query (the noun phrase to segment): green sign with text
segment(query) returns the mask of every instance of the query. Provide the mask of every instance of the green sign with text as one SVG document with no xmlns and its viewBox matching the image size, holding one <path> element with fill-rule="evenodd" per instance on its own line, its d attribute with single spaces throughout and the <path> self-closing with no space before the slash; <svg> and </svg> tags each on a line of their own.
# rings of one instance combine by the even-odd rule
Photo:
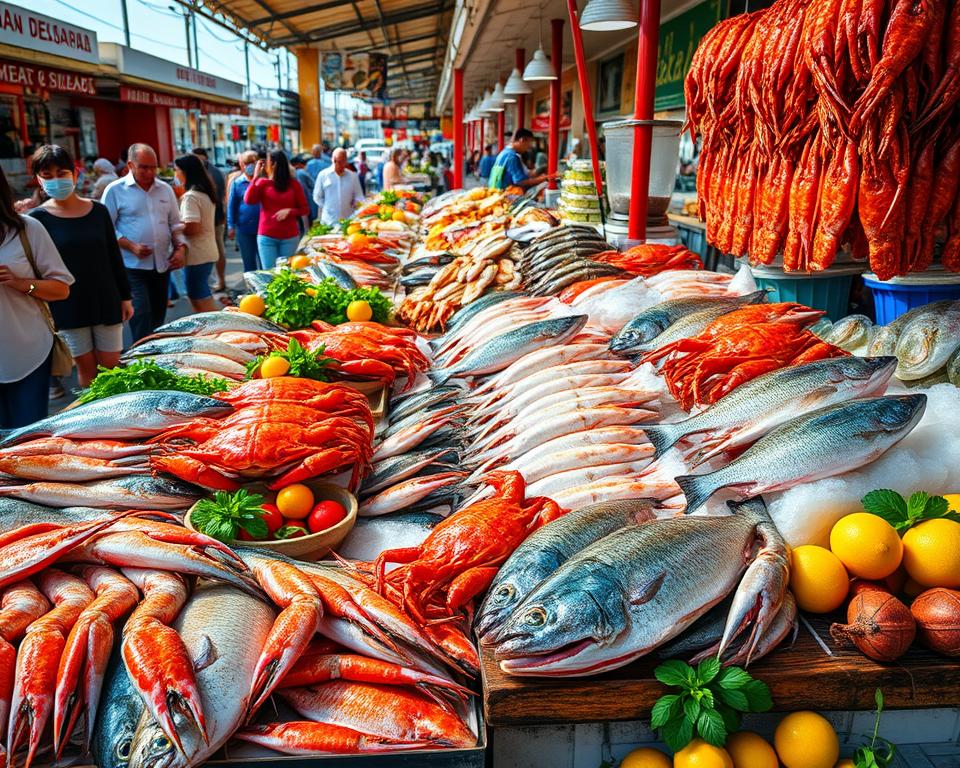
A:
<svg viewBox="0 0 960 768">
<path fill-rule="evenodd" d="M 694 53 L 702 37 L 726 15 L 729 0 L 706 0 L 660 26 L 658 62 L 654 109 L 659 111 L 684 107 L 683 83 Z"/>
</svg>

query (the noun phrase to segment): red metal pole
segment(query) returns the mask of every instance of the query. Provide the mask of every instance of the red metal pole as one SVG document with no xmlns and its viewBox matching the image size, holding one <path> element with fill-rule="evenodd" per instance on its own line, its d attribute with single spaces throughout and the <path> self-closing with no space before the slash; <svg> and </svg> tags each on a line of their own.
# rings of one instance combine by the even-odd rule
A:
<svg viewBox="0 0 960 768">
<path fill-rule="evenodd" d="M 592 100 L 589 78 L 586 66 L 583 46 L 582 35 L 578 19 L 577 0 L 567 0 L 568 11 L 569 15 L 579 82 L 581 91 L 582 101 L 590 148 L 594 181 L 599 197 L 603 194 L 602 178 L 600 172 L 597 134 L 593 115 Z"/>
<path fill-rule="evenodd" d="M 561 79 L 562 69 L 562 35 L 564 23 L 562 19 L 551 19 L 552 36 L 551 49 L 551 60 L 556 78 L 551 82 L 548 145 L 548 174 L 554 175 L 558 173 L 559 163 Z M 548 185 L 549 189 L 558 189 L 558 184 L 556 178 L 550 178 Z"/>
<path fill-rule="evenodd" d="M 638 120 L 652 120 L 656 77 L 660 14 L 660 0 L 640 0 L 637 69 L 634 118 Z M 628 236 L 630 240 L 645 240 L 649 187 L 650 164 L 652 143 L 652 125 L 634 127 L 634 147 L 632 167 Z"/>
<path fill-rule="evenodd" d="M 463 119 L 464 115 L 463 106 L 463 68 L 455 68 L 454 73 L 454 92 L 453 115 L 454 150 L 453 167 L 454 188 L 463 188 L 464 152 L 464 141 L 465 135 Z"/>
<path fill-rule="evenodd" d="M 502 111 L 497 114 L 497 150 L 498 152 L 503 150 L 505 146 L 505 111 Z"/>
<path fill-rule="evenodd" d="M 516 104 L 517 114 L 514 130 L 520 129 L 523 125 L 525 114 L 525 95 L 518 95 Z M 525 68 L 525 48 L 517 48 L 515 51 L 515 66 L 522 75 Z"/>
</svg>

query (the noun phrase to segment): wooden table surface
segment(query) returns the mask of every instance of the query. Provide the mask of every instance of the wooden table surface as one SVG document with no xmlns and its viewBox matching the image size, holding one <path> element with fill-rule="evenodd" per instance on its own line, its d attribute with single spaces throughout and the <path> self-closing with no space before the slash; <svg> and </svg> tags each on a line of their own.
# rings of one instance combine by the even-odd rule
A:
<svg viewBox="0 0 960 768">
<path fill-rule="evenodd" d="M 960 706 L 960 660 L 950 660 L 917 647 L 893 664 L 877 664 L 851 648 L 837 649 L 825 631 L 831 622 L 823 617 L 810 617 L 808 625 L 802 624 L 794 647 L 785 646 L 750 666 L 749 672 L 770 686 L 776 711 L 815 710 L 871 710 L 874 706 L 874 690 L 882 687 L 887 709 Z M 643 659 L 600 676 L 559 679 L 508 676 L 501 671 L 487 648 L 481 651 L 485 717 L 489 726 L 525 726 L 647 719 L 654 701 L 668 691 L 651 674 L 659 659 Z M 811 633 L 811 627 L 830 649 L 828 654 Z"/>
</svg>

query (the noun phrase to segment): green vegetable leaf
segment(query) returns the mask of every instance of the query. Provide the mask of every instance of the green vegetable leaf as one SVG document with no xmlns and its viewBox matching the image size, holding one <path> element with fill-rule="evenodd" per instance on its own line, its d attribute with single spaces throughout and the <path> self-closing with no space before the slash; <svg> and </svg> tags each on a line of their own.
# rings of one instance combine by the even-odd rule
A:
<svg viewBox="0 0 960 768">
<path fill-rule="evenodd" d="M 264 539 L 268 536 L 269 530 L 267 525 L 261 516 L 244 516 L 238 520 L 238 526 L 244 530 L 255 539 Z"/>
<path fill-rule="evenodd" d="M 925 491 L 918 491 L 910 496 L 907 502 L 907 517 L 912 520 L 916 520 L 923 515 L 930 497 Z"/>
<path fill-rule="evenodd" d="M 747 696 L 743 691 L 736 689 L 727 689 L 721 688 L 716 692 L 722 702 L 734 709 L 742 712 L 746 712 L 750 710 L 749 702 Z"/>
<path fill-rule="evenodd" d="M 692 697 L 685 697 L 683 700 L 683 713 L 686 718 L 692 722 L 695 722 L 699 716 L 702 708 L 699 700 Z"/>
<path fill-rule="evenodd" d="M 701 712 L 696 722 L 697 731 L 702 738 L 709 743 L 715 746 L 721 747 L 725 744 L 727 736 L 727 730 L 722 716 L 716 710 L 708 709 Z"/>
<path fill-rule="evenodd" d="M 722 669 L 717 678 L 717 682 L 720 687 L 726 689 L 740 689 L 752 680 L 751 675 L 741 668 L 733 666 Z"/>
<path fill-rule="evenodd" d="M 246 378 L 250 379 L 256 374 L 266 357 L 279 357 L 285 359 L 289 364 L 288 375 L 300 378 L 307 378 L 322 381 L 328 381 L 330 368 L 336 365 L 337 361 L 324 356 L 325 347 L 321 344 L 314 353 L 306 349 L 294 338 L 290 338 L 286 351 L 274 351 L 266 356 L 260 356 L 248 363 Z"/>
<path fill-rule="evenodd" d="M 201 395 L 210 395 L 227 390 L 229 384 L 225 378 L 200 375 L 184 376 L 169 368 L 159 365 L 151 360 L 143 360 L 110 369 L 100 366 L 99 372 L 79 398 L 80 403 L 91 402 L 102 398 L 129 392 L 149 390 L 176 390 Z"/>
<path fill-rule="evenodd" d="M 680 695 L 670 694 L 661 697 L 655 704 L 651 711 L 651 727 L 655 729 L 661 727 L 670 720 L 679 714 L 680 710 Z"/>
<path fill-rule="evenodd" d="M 867 493 L 861 501 L 865 510 L 882 518 L 898 530 L 902 527 L 909 525 L 909 519 L 907 503 L 899 493 L 888 489 L 879 489 Z"/>
<path fill-rule="evenodd" d="M 771 694 L 768 686 L 760 680 L 753 679 L 741 688 L 748 701 L 750 712 L 764 712 L 770 710 L 773 705 Z"/>
<path fill-rule="evenodd" d="M 197 530 L 220 541 L 227 543 L 235 540 L 241 527 L 253 535 L 267 536 L 266 524 L 262 518 L 263 497 L 241 489 L 234 493 L 219 491 L 215 494 L 213 499 L 203 499 L 198 502 L 191 514 L 191 522 Z"/>
<path fill-rule="evenodd" d="M 737 711 L 722 703 L 717 703 L 715 709 L 721 716 L 727 729 L 728 733 L 733 733 L 740 729 L 741 721 L 741 716 Z"/>
<path fill-rule="evenodd" d="M 670 660 L 659 665 L 655 668 L 654 672 L 655 678 L 665 685 L 672 686 L 689 687 L 691 682 L 691 678 L 693 671 L 691 667 L 683 661 L 675 660 Z"/>
<path fill-rule="evenodd" d="M 715 657 L 710 657 L 698 663 L 696 675 L 698 684 L 702 686 L 709 684 L 719 674 L 721 667 L 721 662 Z"/>
<path fill-rule="evenodd" d="M 931 496 L 923 491 L 916 492 L 907 500 L 897 493 L 886 488 L 869 492 L 862 500 L 865 510 L 882 518 L 892 525 L 901 535 L 912 526 L 929 519 L 944 518 L 960 522 L 960 512 L 950 511 L 948 502 L 941 496 Z"/>
<path fill-rule="evenodd" d="M 288 525 L 283 526 L 274 533 L 274 538 L 278 540 L 284 540 L 307 534 L 305 530 L 298 526 Z"/>
<path fill-rule="evenodd" d="M 660 734 L 664 741 L 671 750 L 675 752 L 684 748 L 692 740 L 694 725 L 691 721 L 681 717 L 670 721 L 660 730 Z"/>
<path fill-rule="evenodd" d="M 884 698 L 882 690 L 878 687 L 875 691 L 875 700 L 876 710 L 878 714 L 882 713 L 884 706 Z"/>
</svg>

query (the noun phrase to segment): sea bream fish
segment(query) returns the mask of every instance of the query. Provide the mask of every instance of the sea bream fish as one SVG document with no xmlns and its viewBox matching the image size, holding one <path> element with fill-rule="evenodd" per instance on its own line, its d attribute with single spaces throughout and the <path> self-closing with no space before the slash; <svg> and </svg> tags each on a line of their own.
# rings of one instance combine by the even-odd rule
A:
<svg viewBox="0 0 960 768">
<path fill-rule="evenodd" d="M 200 417 L 214 418 L 232 412 L 232 406 L 217 399 L 185 392 L 162 390 L 145 390 L 106 397 L 59 413 L 26 426 L 5 432 L 0 440 L 0 446 L 12 445 L 30 439 L 50 436 L 77 439 L 140 439 L 152 437 L 170 428 L 186 424 Z"/>
<path fill-rule="evenodd" d="M 678 422 L 643 426 L 658 458 L 680 440 L 693 435 L 706 433 L 706 439 L 699 444 L 695 460 L 698 465 L 723 451 L 750 443 L 786 421 L 816 409 L 861 397 L 882 394 L 898 362 L 894 357 L 869 358 L 839 357 L 780 369 L 757 377 L 741 385 L 700 413 Z"/>
<path fill-rule="evenodd" d="M 655 519 L 656 501 L 644 499 L 633 499 L 595 504 L 570 512 L 539 528 L 526 538 L 500 568 L 478 612 L 475 630 L 482 643 L 490 644 L 496 641 L 496 632 L 517 606 L 541 583 L 564 563 L 589 545 L 624 526 L 642 523 Z"/>
<path fill-rule="evenodd" d="M 781 606 L 788 582 L 787 549 L 760 499 L 733 506 L 734 515 L 668 518 L 620 528 L 580 550 L 540 583 L 512 613 L 495 637 L 494 654 L 502 669 L 510 675 L 582 676 L 621 667 L 675 637 L 731 593 L 735 593 L 724 634 L 741 634 L 754 616 L 757 620 L 750 635 L 762 636 Z"/>
<path fill-rule="evenodd" d="M 174 713 L 174 721 L 185 752 L 179 751 L 148 712 L 144 712 L 138 724 L 131 747 L 130 768 L 184 768 L 199 765 L 226 743 L 247 717 L 251 689 L 257 662 L 276 617 L 274 609 L 265 602 L 226 585 L 202 583 L 194 592 L 176 620 L 174 627 L 180 635 L 193 661 L 205 719 L 208 742 L 204 741 L 199 732 L 181 712 Z"/>
<path fill-rule="evenodd" d="M 587 315 L 574 315 L 531 323 L 502 334 L 492 339 L 481 347 L 474 350 L 452 367 L 427 373 L 436 384 L 442 384 L 452 377 L 474 376 L 498 372 L 528 353 L 546 346 L 561 345 L 575 336 L 585 325 L 588 319 Z"/>
<path fill-rule="evenodd" d="M 783 489 L 848 472 L 872 462 L 909 433 L 922 417 L 927 401 L 926 394 L 910 394 L 854 400 L 837 404 L 797 417 L 768 433 L 737 458 L 719 470 L 705 474 L 677 476 L 676 481 L 686 497 L 688 514 L 699 510 L 715 492 L 726 486 L 745 496 Z"/>
</svg>

